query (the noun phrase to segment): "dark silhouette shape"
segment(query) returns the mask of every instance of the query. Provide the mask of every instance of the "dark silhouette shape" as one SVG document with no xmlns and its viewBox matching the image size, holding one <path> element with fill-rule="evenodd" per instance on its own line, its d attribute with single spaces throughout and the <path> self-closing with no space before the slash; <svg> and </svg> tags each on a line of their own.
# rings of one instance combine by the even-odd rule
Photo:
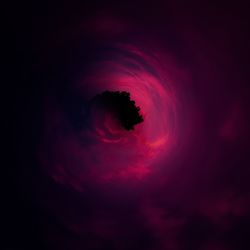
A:
<svg viewBox="0 0 250 250">
<path fill-rule="evenodd" d="M 91 103 L 97 105 L 99 108 L 104 109 L 109 112 L 112 112 L 115 117 L 120 121 L 124 129 L 129 130 L 134 130 L 134 126 L 139 123 L 143 122 L 143 117 L 140 113 L 140 108 L 134 104 L 136 102 L 130 99 L 130 94 L 129 92 L 121 91 L 123 92 L 117 91 L 104 91 L 103 93 L 99 94 L 92 99 Z"/>
</svg>

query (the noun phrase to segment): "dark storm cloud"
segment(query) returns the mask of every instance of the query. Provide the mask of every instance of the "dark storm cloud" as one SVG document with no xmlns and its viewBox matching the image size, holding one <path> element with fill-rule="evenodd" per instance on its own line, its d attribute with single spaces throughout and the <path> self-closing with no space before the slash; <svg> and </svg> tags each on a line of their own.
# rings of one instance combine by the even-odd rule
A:
<svg viewBox="0 0 250 250">
<path fill-rule="evenodd" d="M 48 33 L 36 33 L 35 40 L 38 44 L 38 60 L 42 70 L 37 73 L 37 79 L 42 75 L 45 91 L 48 95 L 44 95 L 40 138 L 37 156 L 41 173 L 34 185 L 35 199 L 41 211 L 41 234 L 48 249 L 94 249 L 200 250 L 244 250 L 250 248 L 248 239 L 250 206 L 249 165 L 249 150 L 248 83 L 246 57 L 249 53 L 246 36 L 247 21 L 243 7 L 234 8 L 228 4 L 198 6 L 193 2 L 181 8 L 176 1 L 160 4 L 137 3 L 94 7 L 82 13 L 80 8 L 62 8 L 62 14 L 51 15 L 52 24 Z M 95 113 L 87 127 L 84 116 L 89 99 L 107 89 L 111 91 L 128 91 L 143 112 L 147 111 L 150 118 L 139 124 L 137 129 L 129 135 L 119 131 L 112 118 L 105 120 Z M 41 21 L 40 26 L 49 29 Z"/>
</svg>

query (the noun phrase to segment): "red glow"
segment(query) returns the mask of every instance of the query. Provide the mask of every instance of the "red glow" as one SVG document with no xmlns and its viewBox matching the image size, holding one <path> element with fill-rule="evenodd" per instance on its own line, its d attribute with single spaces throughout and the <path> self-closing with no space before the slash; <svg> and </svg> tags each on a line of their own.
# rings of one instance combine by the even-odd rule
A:
<svg viewBox="0 0 250 250">
<path fill-rule="evenodd" d="M 130 93 L 132 98 L 141 109 L 141 113 L 144 118 L 144 122 L 136 126 L 133 132 L 121 129 L 115 120 L 107 114 L 101 114 L 96 110 L 91 110 L 91 129 L 85 129 L 77 133 L 71 128 L 64 115 L 56 109 L 47 109 L 46 132 L 50 136 L 44 138 L 51 141 L 50 146 L 52 150 L 48 156 L 48 151 L 41 150 L 41 157 L 46 169 L 54 179 L 63 183 L 72 185 L 80 190 L 86 182 L 114 181 L 134 179 L 141 180 L 154 171 L 154 162 L 162 158 L 166 158 L 178 143 L 177 128 L 177 111 L 176 82 L 171 77 L 173 65 L 169 65 L 163 58 L 148 54 L 131 45 L 117 45 L 118 48 L 126 53 L 114 53 L 93 65 L 89 74 L 72 84 L 83 96 L 87 100 L 106 90 L 115 91 L 126 91 Z M 51 124 L 56 122 L 58 127 L 52 129 Z M 47 105 L 53 105 L 49 99 Z"/>
</svg>

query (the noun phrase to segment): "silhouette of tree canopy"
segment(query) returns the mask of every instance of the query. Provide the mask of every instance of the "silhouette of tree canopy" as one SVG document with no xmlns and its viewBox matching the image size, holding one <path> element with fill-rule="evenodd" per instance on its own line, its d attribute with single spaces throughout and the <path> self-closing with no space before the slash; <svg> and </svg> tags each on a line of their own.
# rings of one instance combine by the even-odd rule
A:
<svg viewBox="0 0 250 250">
<path fill-rule="evenodd" d="M 130 99 L 130 94 L 129 92 L 121 91 L 104 91 L 104 92 L 95 96 L 92 100 L 92 101 L 100 107 L 113 113 L 114 116 L 120 121 L 123 128 L 127 130 L 134 130 L 134 126 L 139 123 L 143 122 L 143 117 L 140 113 L 140 108 L 134 104 L 136 102 Z"/>
</svg>

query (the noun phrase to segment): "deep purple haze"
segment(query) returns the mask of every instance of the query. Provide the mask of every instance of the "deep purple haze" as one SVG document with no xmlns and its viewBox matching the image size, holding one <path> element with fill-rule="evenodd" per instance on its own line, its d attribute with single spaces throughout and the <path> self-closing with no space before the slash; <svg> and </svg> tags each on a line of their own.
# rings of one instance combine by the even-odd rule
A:
<svg viewBox="0 0 250 250">
<path fill-rule="evenodd" d="M 133 6 L 132 10 L 116 6 L 104 8 L 75 18 L 74 22 L 54 34 L 58 39 L 48 39 L 50 50 L 59 50 L 55 54 L 58 62 L 66 50 L 70 55 L 58 70 L 57 76 L 49 79 L 49 90 L 43 99 L 42 129 L 37 154 L 41 171 L 50 181 L 37 183 L 37 199 L 41 207 L 50 218 L 45 217 L 42 228 L 42 234 L 49 249 L 67 250 L 102 249 L 128 250 L 132 249 L 165 250 L 230 250 L 248 249 L 246 237 L 248 231 L 250 207 L 249 180 L 249 160 L 246 156 L 249 132 L 247 86 L 240 60 L 244 50 L 239 50 L 245 23 L 234 13 L 215 6 L 184 10 L 173 3 L 154 8 Z M 132 131 L 125 131 L 111 115 L 92 109 L 86 119 L 85 115 L 90 99 L 106 90 L 113 91 L 127 91 L 140 109 L 145 120 Z M 46 64 L 50 55 L 42 55 Z"/>
</svg>

